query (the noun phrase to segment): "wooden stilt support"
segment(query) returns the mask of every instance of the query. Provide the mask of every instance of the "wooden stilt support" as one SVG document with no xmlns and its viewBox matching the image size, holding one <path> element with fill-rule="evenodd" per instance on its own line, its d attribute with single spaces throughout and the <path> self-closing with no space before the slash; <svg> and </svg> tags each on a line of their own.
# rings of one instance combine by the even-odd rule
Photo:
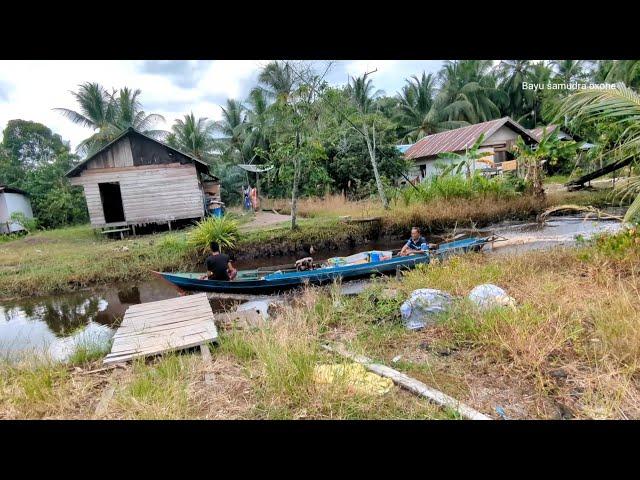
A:
<svg viewBox="0 0 640 480">
<path fill-rule="evenodd" d="M 202 359 L 205 364 L 210 364 L 212 360 L 211 353 L 209 349 L 209 344 L 200 344 L 200 350 Z M 214 374 L 210 373 L 205 373 L 204 378 L 205 384 L 213 384 L 215 380 Z"/>
</svg>

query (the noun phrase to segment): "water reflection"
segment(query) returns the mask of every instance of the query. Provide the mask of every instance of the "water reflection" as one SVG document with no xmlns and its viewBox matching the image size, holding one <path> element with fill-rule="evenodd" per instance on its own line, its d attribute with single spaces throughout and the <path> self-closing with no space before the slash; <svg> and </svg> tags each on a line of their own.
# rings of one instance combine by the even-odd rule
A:
<svg viewBox="0 0 640 480">
<path fill-rule="evenodd" d="M 26 354 L 36 353 L 58 359 L 64 359 L 72 352 L 78 343 L 105 342 L 110 338 L 130 305 L 177 297 L 179 293 L 164 281 L 152 279 L 138 285 L 117 285 L 90 291 L 72 292 L 64 295 L 26 298 L 15 301 L 7 301 L 0 305 L 0 356 L 10 359 L 18 358 Z"/>
</svg>

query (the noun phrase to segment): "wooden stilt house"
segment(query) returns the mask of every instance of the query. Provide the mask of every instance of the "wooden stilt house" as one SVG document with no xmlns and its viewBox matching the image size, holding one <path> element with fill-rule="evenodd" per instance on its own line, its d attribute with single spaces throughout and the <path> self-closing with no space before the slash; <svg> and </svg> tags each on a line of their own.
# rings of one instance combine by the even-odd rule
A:
<svg viewBox="0 0 640 480">
<path fill-rule="evenodd" d="M 66 173 L 73 185 L 83 186 L 89 213 L 91 225 L 97 228 L 133 227 L 150 224 L 165 224 L 180 220 L 200 219 L 207 215 L 206 206 L 214 196 L 219 196 L 219 180 L 209 172 L 209 166 L 201 160 L 179 151 L 130 127 L 110 143 Z"/>
</svg>

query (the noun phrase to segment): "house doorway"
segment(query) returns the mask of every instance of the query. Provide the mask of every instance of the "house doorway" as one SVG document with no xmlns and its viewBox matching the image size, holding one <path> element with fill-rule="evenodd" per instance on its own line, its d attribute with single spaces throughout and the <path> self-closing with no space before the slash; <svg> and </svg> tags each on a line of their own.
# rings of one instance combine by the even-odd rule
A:
<svg viewBox="0 0 640 480">
<path fill-rule="evenodd" d="M 119 182 L 109 182 L 107 183 L 98 183 L 104 216 L 105 223 L 125 222 L 125 218 Z"/>
</svg>

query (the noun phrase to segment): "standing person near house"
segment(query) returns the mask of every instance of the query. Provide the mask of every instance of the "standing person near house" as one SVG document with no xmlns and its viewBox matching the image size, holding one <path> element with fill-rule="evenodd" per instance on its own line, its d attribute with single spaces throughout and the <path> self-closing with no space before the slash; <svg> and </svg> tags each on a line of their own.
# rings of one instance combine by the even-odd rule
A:
<svg viewBox="0 0 640 480">
<path fill-rule="evenodd" d="M 205 262 L 206 265 L 207 273 L 200 278 L 202 279 L 229 281 L 235 279 L 237 271 L 233 266 L 229 256 L 220 252 L 220 248 L 218 242 L 211 242 L 210 245 L 211 253 L 207 258 Z"/>
<path fill-rule="evenodd" d="M 256 187 L 254 186 L 251 190 L 250 196 L 251 198 L 251 203 L 254 210 L 255 211 L 257 211 L 259 207 L 259 201 Z"/>
<path fill-rule="evenodd" d="M 248 184 L 246 188 L 243 185 L 243 192 L 244 198 L 243 205 L 244 207 L 247 211 L 251 209 L 250 192 L 250 187 Z"/>
<path fill-rule="evenodd" d="M 418 227 L 414 226 L 411 230 L 411 236 L 401 250 L 399 254 L 401 256 L 411 255 L 412 254 L 421 252 L 431 248 L 435 248 L 436 245 L 428 243 L 425 238 L 421 235 L 421 231 Z"/>
</svg>

